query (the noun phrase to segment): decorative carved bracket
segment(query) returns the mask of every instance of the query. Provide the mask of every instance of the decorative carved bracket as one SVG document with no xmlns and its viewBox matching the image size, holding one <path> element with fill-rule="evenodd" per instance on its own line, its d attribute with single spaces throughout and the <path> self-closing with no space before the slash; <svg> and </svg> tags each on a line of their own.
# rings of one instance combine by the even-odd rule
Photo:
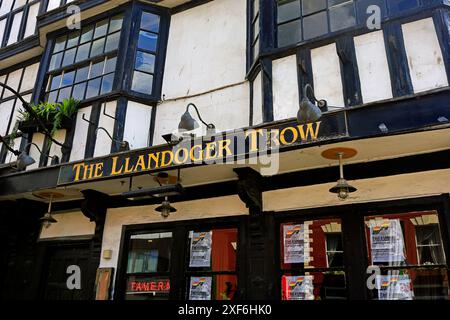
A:
<svg viewBox="0 0 450 320">
<path fill-rule="evenodd" d="M 237 184 L 237 191 L 239 196 L 242 201 L 246 204 L 247 208 L 253 209 L 261 212 L 263 207 L 262 204 L 262 177 L 260 173 L 250 168 L 246 167 L 247 168 L 235 168 L 234 171 L 238 176 L 239 180 Z"/>
</svg>

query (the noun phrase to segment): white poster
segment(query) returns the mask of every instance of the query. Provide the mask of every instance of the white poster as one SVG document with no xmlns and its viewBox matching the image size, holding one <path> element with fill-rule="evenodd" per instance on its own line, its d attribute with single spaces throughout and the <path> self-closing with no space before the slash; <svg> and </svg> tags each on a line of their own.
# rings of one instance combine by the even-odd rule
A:
<svg viewBox="0 0 450 320">
<path fill-rule="evenodd" d="M 313 289 L 314 289 L 313 282 L 313 275 L 307 276 L 284 276 L 284 288 L 285 292 L 284 296 L 285 300 L 314 300 L 314 296 Z"/>
<path fill-rule="evenodd" d="M 211 258 L 212 236 L 212 231 L 208 232 L 191 232 L 190 235 L 191 240 L 190 253 L 190 260 L 189 267 L 211 267 Z"/>
<path fill-rule="evenodd" d="M 378 300 L 412 300 L 414 295 L 411 286 L 411 281 L 409 275 L 406 274 L 402 275 L 381 275 L 376 277 L 376 281 L 378 292 Z"/>
<path fill-rule="evenodd" d="M 372 220 L 370 225 L 371 247 L 372 263 L 389 263 L 389 265 L 398 265 L 405 261 L 404 246 L 404 241 L 403 234 L 400 222 L 397 218 L 393 220 Z"/>
<path fill-rule="evenodd" d="M 309 242 L 308 225 L 300 224 L 298 225 L 284 225 L 283 228 L 284 254 L 284 263 L 288 264 L 293 263 L 307 263 L 309 260 Z"/>
<path fill-rule="evenodd" d="M 191 277 L 190 284 L 189 296 L 189 300 L 211 300 L 212 278 L 213 277 Z"/>
</svg>

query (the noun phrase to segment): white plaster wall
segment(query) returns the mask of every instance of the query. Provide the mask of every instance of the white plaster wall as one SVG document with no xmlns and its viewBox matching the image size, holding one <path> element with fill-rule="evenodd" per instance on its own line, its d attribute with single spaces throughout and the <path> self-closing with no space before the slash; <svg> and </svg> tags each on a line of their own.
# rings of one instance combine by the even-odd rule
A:
<svg viewBox="0 0 450 320">
<path fill-rule="evenodd" d="M 61 147 L 54 143 L 52 143 L 50 148 L 49 155 L 50 157 L 58 156 L 58 157 L 61 163 L 62 156 L 62 152 Z M 66 129 L 59 129 L 61 130 L 57 130 L 53 138 L 57 141 L 62 144 L 64 144 L 66 136 Z M 49 166 L 52 160 L 53 159 L 48 159 Z"/>
<path fill-rule="evenodd" d="M 71 153 L 70 157 L 70 161 L 75 161 L 79 160 L 84 159 L 87 140 L 87 136 L 89 127 L 89 123 L 81 119 L 84 113 L 86 119 L 90 119 L 90 116 L 92 107 L 90 106 L 80 109 L 77 114 L 76 125 Z"/>
<path fill-rule="evenodd" d="M 327 100 L 329 106 L 340 107 L 345 107 L 344 101 L 342 80 L 341 76 L 340 61 L 336 49 L 336 43 L 331 44 L 311 50 L 312 68 L 315 94 L 318 99 L 323 99 Z"/>
<path fill-rule="evenodd" d="M 101 114 L 100 112 L 99 124 L 98 126 L 106 129 L 111 136 L 115 135 L 114 134 L 114 130 L 115 120 L 111 118 L 104 115 L 103 112 L 104 108 L 106 108 L 106 114 L 110 115 L 114 117 L 116 113 L 117 101 L 112 101 L 103 104 Z M 103 130 L 98 130 L 95 148 L 94 153 L 94 157 L 97 157 L 110 154 L 111 152 L 112 141 L 108 136 Z"/>
<path fill-rule="evenodd" d="M 41 154 L 35 145 L 31 145 L 30 148 L 29 156 L 33 158 L 36 162 L 33 164 L 27 167 L 26 170 L 28 170 L 35 169 L 39 167 L 39 162 Z M 41 133 L 34 133 L 32 139 L 32 143 L 36 144 L 39 148 L 41 150 L 43 150 L 43 146 L 45 138 L 45 135 Z"/>
<path fill-rule="evenodd" d="M 296 55 L 292 55 L 290 56 L 273 61 L 272 69 L 273 89 L 273 112 L 275 121 L 289 118 L 296 117 L 299 107 L 298 75 L 297 72 L 297 62 Z"/>
<path fill-rule="evenodd" d="M 7 81 L 7 85 L 11 87 L 13 89 L 17 91 L 19 90 L 19 86 L 22 74 L 22 70 L 24 69 L 19 69 L 9 73 Z M 3 96 L 3 98 L 13 96 L 13 95 L 11 92 L 11 91 L 5 89 Z"/>
<path fill-rule="evenodd" d="M 364 103 L 367 103 L 380 100 L 392 98 L 393 97 L 388 63 L 384 41 L 384 36 L 382 31 L 375 31 L 354 38 L 355 48 L 361 86 L 362 98 Z"/>
<path fill-rule="evenodd" d="M 147 105 L 142 104 L 132 101 L 128 101 L 126 115 L 124 133 L 124 140 L 129 142 L 130 146 L 130 149 L 134 149 L 147 147 L 149 144 L 149 133 L 151 121 L 152 107 Z"/>
<path fill-rule="evenodd" d="M 95 232 L 95 223 L 86 218 L 80 211 L 76 211 L 76 212 L 58 213 L 53 214 L 54 218 L 59 222 L 53 224 L 48 228 L 42 228 L 39 239 L 47 239 L 63 237 L 68 237 L 89 235 L 93 235 Z"/>
<path fill-rule="evenodd" d="M 257 77 L 255 79 L 252 85 L 253 87 L 253 125 L 257 125 L 263 123 L 262 91 L 262 77 L 260 72 Z"/>
<path fill-rule="evenodd" d="M 208 123 L 213 123 L 216 127 L 218 132 L 228 130 L 245 127 L 249 125 L 249 85 L 247 81 L 245 84 L 226 88 L 218 91 L 190 98 L 164 102 L 157 106 L 155 126 L 154 145 L 166 143 L 161 136 L 165 134 L 178 132 L 178 127 L 181 117 L 185 111 L 188 103 L 194 103 L 198 108 L 204 121 Z M 205 133 L 205 126 L 201 125 L 195 132 L 200 135 Z M 191 107 L 190 112 L 193 118 L 197 119 L 198 123 L 201 124 L 194 109 Z"/>
<path fill-rule="evenodd" d="M 12 24 L 11 29 L 7 43 L 7 45 L 13 44 L 13 43 L 17 42 L 18 38 L 18 35 L 20 30 L 20 26 L 22 21 L 23 11 L 22 12 L 15 14 L 13 20 Z"/>
<path fill-rule="evenodd" d="M 438 40 L 432 17 L 402 25 L 403 36 L 407 55 L 412 83 L 415 93 L 433 89 L 440 87 L 448 86 L 448 82 L 447 78 L 441 49 Z"/>
<path fill-rule="evenodd" d="M 352 181 L 347 181 L 359 190 L 351 195 L 346 201 L 340 201 L 335 194 L 330 193 L 329 189 L 337 183 L 330 183 L 301 187 L 276 190 L 263 193 L 263 203 L 265 211 L 279 211 L 306 208 L 332 206 L 354 203 L 379 201 L 405 198 L 409 198 L 446 193 L 450 193 L 450 169 L 432 171 L 375 178 Z"/>
<path fill-rule="evenodd" d="M 39 67 L 39 63 L 35 63 L 25 68 L 25 72 L 21 85 L 20 91 L 22 92 L 26 91 L 31 90 L 34 88 L 38 71 Z"/>
<path fill-rule="evenodd" d="M 36 30 L 37 17 L 39 10 L 40 4 L 38 3 L 36 4 L 35 4 L 30 7 L 27 19 L 26 27 L 24 35 L 24 38 L 34 35 Z"/>
<path fill-rule="evenodd" d="M 240 0 L 222 0 L 218 1 L 212 1 L 205 4 L 172 16 L 168 44 L 162 93 L 164 94 L 166 99 L 177 98 L 205 92 L 210 90 L 239 82 L 245 80 L 246 66 L 246 1 Z"/>
<path fill-rule="evenodd" d="M 121 239 L 122 227 L 126 225 L 149 223 L 156 223 L 185 220 L 200 219 L 228 216 L 247 215 L 249 211 L 236 194 L 235 196 L 230 196 L 175 203 L 173 205 L 178 211 L 170 215 L 167 219 L 163 219 L 158 212 L 154 212 L 157 205 L 149 206 L 108 209 L 104 229 L 102 244 L 102 252 L 105 250 L 112 250 L 112 258 L 108 260 L 101 258 L 100 267 L 110 267 L 117 268 L 117 263 Z"/>
<path fill-rule="evenodd" d="M 15 101 L 15 99 L 13 99 L 4 102 L 0 104 L 0 135 L 4 136 L 5 135 L 7 134 L 7 130 L 8 124 Z"/>
</svg>

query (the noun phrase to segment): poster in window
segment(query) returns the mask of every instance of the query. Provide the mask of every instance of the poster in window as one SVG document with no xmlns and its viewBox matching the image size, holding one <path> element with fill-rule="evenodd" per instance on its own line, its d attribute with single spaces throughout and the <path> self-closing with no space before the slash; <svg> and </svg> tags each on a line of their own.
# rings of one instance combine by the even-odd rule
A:
<svg viewBox="0 0 450 320">
<path fill-rule="evenodd" d="M 378 292 L 378 300 L 413 300 L 413 292 L 411 286 L 411 281 L 409 275 L 404 274 L 402 275 L 380 275 L 376 277 L 376 281 Z"/>
<path fill-rule="evenodd" d="M 190 253 L 190 260 L 189 267 L 211 267 L 211 259 L 212 237 L 212 231 L 208 232 L 191 232 L 190 235 L 191 240 Z"/>
<path fill-rule="evenodd" d="M 293 263 L 307 263 L 309 260 L 309 242 L 308 225 L 302 224 L 295 225 L 284 225 L 283 228 L 284 254 L 284 263 L 288 264 Z"/>
<path fill-rule="evenodd" d="M 394 219 L 392 220 L 388 220 L 372 221 L 370 228 L 371 243 L 372 245 L 371 251 L 373 263 L 381 263 L 398 264 L 405 261 L 403 233 L 399 219 Z"/>
<path fill-rule="evenodd" d="M 314 296 L 313 289 L 314 289 L 313 282 L 313 278 L 312 274 L 307 276 L 283 276 L 283 288 L 284 292 L 283 297 L 284 300 L 314 300 Z"/>
<path fill-rule="evenodd" d="M 190 284 L 189 295 L 189 299 L 192 300 L 211 300 L 212 282 L 212 277 L 191 277 Z"/>
</svg>

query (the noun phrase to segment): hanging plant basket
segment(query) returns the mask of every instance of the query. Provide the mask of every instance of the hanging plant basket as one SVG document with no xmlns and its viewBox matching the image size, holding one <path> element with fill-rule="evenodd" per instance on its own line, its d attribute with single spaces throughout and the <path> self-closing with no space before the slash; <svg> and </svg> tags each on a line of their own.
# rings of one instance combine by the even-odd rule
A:
<svg viewBox="0 0 450 320">
<path fill-rule="evenodd" d="M 42 132 L 43 128 L 39 125 L 38 121 L 34 119 L 30 120 L 20 121 L 17 129 L 24 133 L 29 133 Z M 60 129 L 66 129 L 68 130 L 72 128 L 73 124 L 73 119 L 67 118 L 65 116 L 61 122 Z M 53 121 L 43 121 L 44 125 L 45 125 L 45 129 L 50 132 L 52 130 L 53 126 Z"/>
</svg>

